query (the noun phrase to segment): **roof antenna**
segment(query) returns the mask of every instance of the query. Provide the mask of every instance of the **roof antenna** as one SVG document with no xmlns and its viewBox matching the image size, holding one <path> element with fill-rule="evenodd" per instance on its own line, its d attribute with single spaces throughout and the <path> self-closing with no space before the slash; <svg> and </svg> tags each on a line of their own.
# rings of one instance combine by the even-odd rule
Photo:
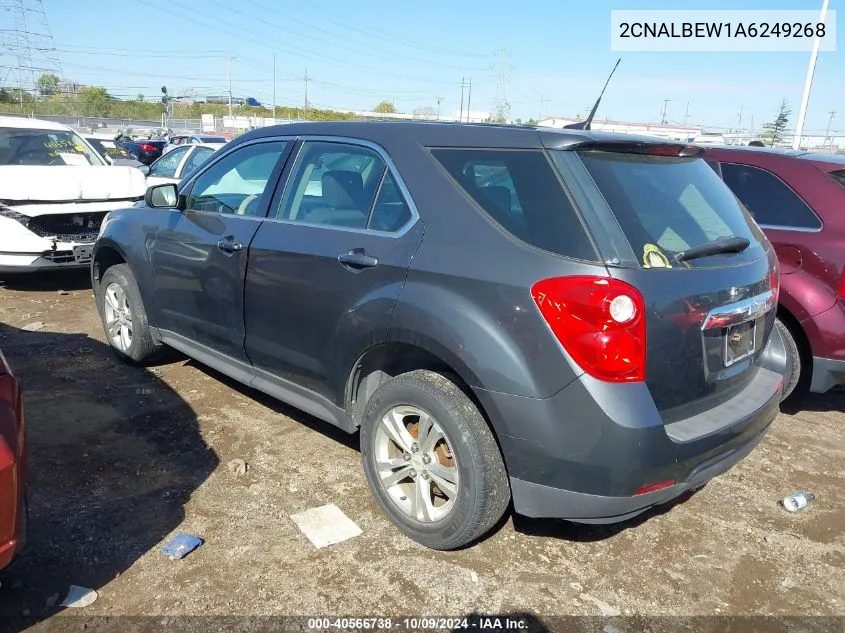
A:
<svg viewBox="0 0 845 633">
<path fill-rule="evenodd" d="M 619 58 L 613 68 L 600 94 L 586 120 L 584 121 L 571 124 L 564 126 L 565 129 L 572 129 L 591 130 L 591 123 L 595 115 L 608 84 L 622 59 Z"/>
</svg>

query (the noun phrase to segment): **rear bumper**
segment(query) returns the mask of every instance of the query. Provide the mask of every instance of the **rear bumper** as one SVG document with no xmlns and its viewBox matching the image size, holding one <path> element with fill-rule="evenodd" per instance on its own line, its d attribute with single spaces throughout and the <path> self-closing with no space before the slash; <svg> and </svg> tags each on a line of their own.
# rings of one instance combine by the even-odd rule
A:
<svg viewBox="0 0 845 633">
<path fill-rule="evenodd" d="M 841 385 L 845 385 L 845 360 L 815 357 L 813 359 L 812 378 L 810 391 L 814 393 L 824 393 L 836 386 Z"/>
<path fill-rule="evenodd" d="M 622 521 L 704 485 L 710 479 L 726 471 L 754 449 L 778 413 L 783 379 L 780 374 L 764 367 L 759 367 L 747 387 L 723 404 L 694 417 L 664 425 L 645 384 L 608 384 L 583 376 L 552 397 L 541 401 L 479 390 L 475 391 L 497 430 L 509 472 L 515 511 L 531 517 L 553 517 L 588 523 L 609 523 Z M 641 487 L 672 481 L 671 485 L 653 492 L 636 494 Z"/>
</svg>

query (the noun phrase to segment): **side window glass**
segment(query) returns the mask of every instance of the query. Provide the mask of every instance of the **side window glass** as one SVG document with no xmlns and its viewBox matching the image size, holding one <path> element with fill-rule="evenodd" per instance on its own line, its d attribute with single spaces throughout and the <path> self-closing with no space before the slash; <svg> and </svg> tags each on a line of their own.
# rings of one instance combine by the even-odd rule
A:
<svg viewBox="0 0 845 633">
<path fill-rule="evenodd" d="M 233 152 L 212 166 L 195 180 L 187 202 L 187 209 L 197 211 L 253 216 L 259 215 L 263 206 L 262 199 L 268 189 L 267 185 L 275 166 L 285 151 L 286 142 L 268 142 L 245 146 Z"/>
<path fill-rule="evenodd" d="M 391 172 L 388 169 L 385 173 L 367 228 L 380 231 L 398 231 L 411 219 L 411 212 Z"/>
<path fill-rule="evenodd" d="M 173 178 L 180 163 L 184 157 L 186 149 L 176 149 L 164 155 L 151 166 L 150 171 L 150 176 Z"/>
<path fill-rule="evenodd" d="M 208 159 L 214 151 L 208 148 L 197 148 L 191 155 L 183 168 L 182 179 L 188 176 Z"/>
<path fill-rule="evenodd" d="M 760 225 L 810 229 L 821 229 L 821 223 L 819 219 L 808 206 L 790 187 L 769 171 L 752 166 L 726 163 L 722 163 L 721 168 L 724 181 Z"/>
<path fill-rule="evenodd" d="M 336 143 L 314 142 L 305 142 L 302 146 L 293 168 L 291 177 L 277 213 L 277 218 L 290 221 L 363 229 L 367 226 L 368 219 L 385 166 L 384 162 L 377 153 L 366 147 Z"/>
</svg>

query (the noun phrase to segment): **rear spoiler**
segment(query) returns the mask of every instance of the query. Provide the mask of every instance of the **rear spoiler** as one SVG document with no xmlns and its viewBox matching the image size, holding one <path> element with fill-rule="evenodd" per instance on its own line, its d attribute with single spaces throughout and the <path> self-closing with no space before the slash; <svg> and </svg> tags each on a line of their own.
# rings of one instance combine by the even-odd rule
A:
<svg viewBox="0 0 845 633">
<path fill-rule="evenodd" d="M 705 148 L 690 144 L 637 141 L 599 141 L 589 140 L 582 143 L 573 144 L 565 149 L 584 151 L 597 151 L 671 157 L 695 157 L 704 156 Z"/>
</svg>

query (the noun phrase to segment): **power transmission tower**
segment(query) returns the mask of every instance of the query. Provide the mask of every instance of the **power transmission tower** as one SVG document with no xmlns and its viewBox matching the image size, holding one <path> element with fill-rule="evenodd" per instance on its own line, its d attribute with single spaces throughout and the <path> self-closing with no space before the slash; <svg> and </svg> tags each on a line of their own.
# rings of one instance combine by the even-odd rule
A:
<svg viewBox="0 0 845 633">
<path fill-rule="evenodd" d="M 0 0 L 0 24 L 5 25 L 0 30 L 0 86 L 12 86 L 18 89 L 19 104 L 23 109 L 24 95 L 30 91 L 37 98 L 37 77 L 43 74 L 54 74 L 62 81 L 63 72 L 44 7 L 41 0 Z M 55 90 L 60 90 L 59 86 L 55 86 Z M 5 28 L 8 24 L 13 28 Z"/>
<path fill-rule="evenodd" d="M 741 105 L 738 117 L 738 129 L 737 131 L 741 133 L 742 129 L 742 121 L 743 115 L 744 105 Z"/>
<path fill-rule="evenodd" d="M 437 106 L 437 118 L 438 122 L 440 120 L 441 110 L 441 102 L 442 102 L 444 98 L 443 97 L 438 95 L 436 98 Z"/>
<path fill-rule="evenodd" d="M 668 103 L 671 101 L 668 99 L 664 99 L 664 103 L 662 112 L 661 121 L 662 125 L 667 123 L 667 109 Z"/>
<path fill-rule="evenodd" d="M 496 122 L 505 123 L 508 121 L 510 114 L 510 105 L 507 98 L 507 89 L 510 78 L 511 67 L 510 62 L 511 52 L 507 49 L 503 48 L 496 51 L 496 56 L 495 73 L 493 77 L 495 85 L 495 92 L 493 112 L 493 117 Z"/>
<path fill-rule="evenodd" d="M 683 125 L 686 126 L 688 121 L 689 115 L 689 101 L 687 101 L 686 106 Z"/>
</svg>

